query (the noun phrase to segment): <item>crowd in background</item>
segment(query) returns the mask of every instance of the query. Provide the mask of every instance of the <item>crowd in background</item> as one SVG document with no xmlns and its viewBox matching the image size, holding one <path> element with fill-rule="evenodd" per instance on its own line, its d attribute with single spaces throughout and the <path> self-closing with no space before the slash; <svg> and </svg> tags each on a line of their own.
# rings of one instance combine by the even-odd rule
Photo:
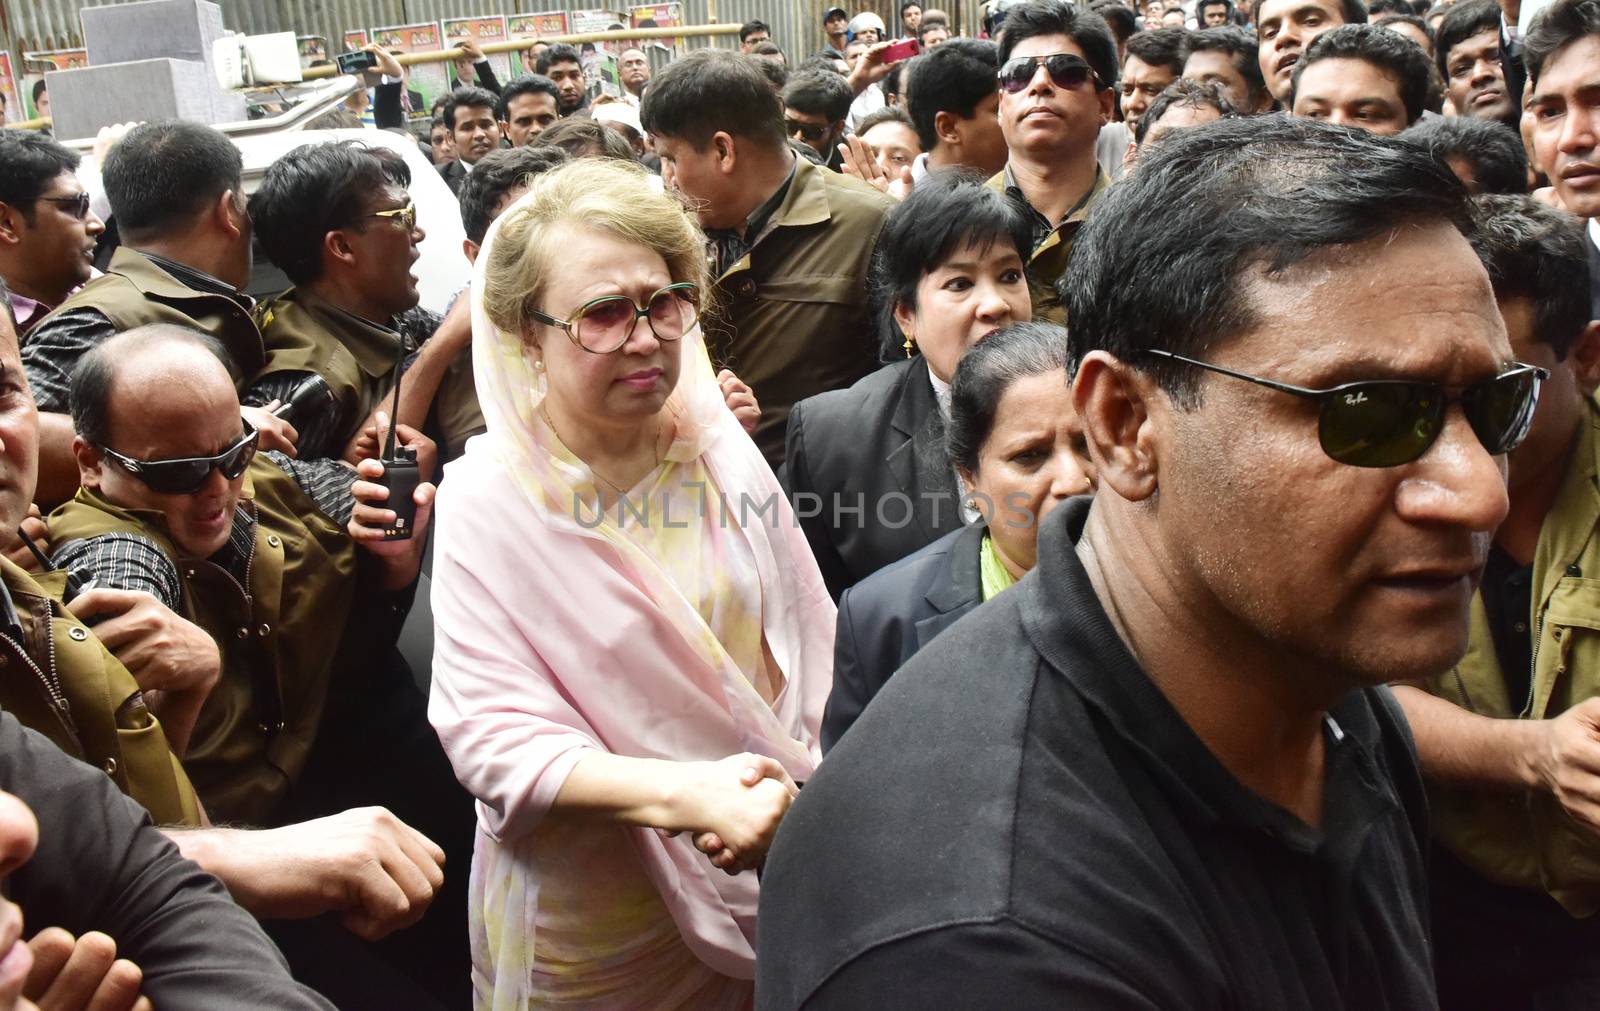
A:
<svg viewBox="0 0 1600 1011">
<path fill-rule="evenodd" d="M 470 42 L 431 111 L 384 49 L 351 96 L 250 186 L 229 136 L 196 122 L 154 121 L 104 134 L 90 159 L 38 132 L 0 137 L 0 841 L 0 1009 L 1149 1007 L 1578 1008 L 1600 1002 L 1600 166 L 1600 0 L 1553 0 L 1521 30 L 1517 0 L 1198 0 L 1191 4 L 995 0 L 966 34 L 945 13 L 905 0 L 898 23 L 828 7 L 822 51 L 798 54 L 759 20 L 740 27 L 738 51 L 618 52 L 616 88 L 591 80 L 578 48 L 536 43 L 533 73 L 502 82 Z M 420 206 L 460 212 L 462 285 L 445 306 L 422 305 Z M 262 269 L 289 285 L 256 299 Z"/>
</svg>

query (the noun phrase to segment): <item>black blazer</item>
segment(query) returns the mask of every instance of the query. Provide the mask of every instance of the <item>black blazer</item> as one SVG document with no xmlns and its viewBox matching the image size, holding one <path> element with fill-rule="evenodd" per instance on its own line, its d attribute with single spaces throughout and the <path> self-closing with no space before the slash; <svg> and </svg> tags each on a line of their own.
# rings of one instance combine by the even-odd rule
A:
<svg viewBox="0 0 1600 1011">
<path fill-rule="evenodd" d="M 1591 319 L 1600 319 L 1600 247 L 1597 247 L 1585 223 L 1584 227 L 1585 243 L 1588 256 L 1589 273 L 1591 285 Z"/>
<path fill-rule="evenodd" d="M 920 356 L 885 366 L 846 389 L 822 393 L 795 403 L 788 421 L 785 462 L 780 476 L 832 595 L 837 599 L 844 590 L 881 568 L 961 527 L 959 492 L 944 447 L 944 427 L 924 360 Z"/>
<path fill-rule="evenodd" d="M 466 169 L 458 158 L 452 158 L 447 162 L 436 167 L 453 194 L 459 195 L 460 189 L 467 175 Z"/>
<path fill-rule="evenodd" d="M 908 557 L 872 575 L 845 592 L 840 600 L 835 645 L 833 687 L 825 708 L 821 730 L 824 753 L 839 740 L 886 681 L 923 646 L 981 602 L 980 552 L 986 527 L 981 523 L 952 532 Z"/>
</svg>

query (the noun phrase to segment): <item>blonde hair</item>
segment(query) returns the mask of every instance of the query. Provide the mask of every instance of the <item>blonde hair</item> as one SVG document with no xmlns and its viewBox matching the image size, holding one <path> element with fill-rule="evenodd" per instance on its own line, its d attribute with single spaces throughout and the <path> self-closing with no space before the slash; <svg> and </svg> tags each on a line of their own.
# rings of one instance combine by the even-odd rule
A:
<svg viewBox="0 0 1600 1011">
<path fill-rule="evenodd" d="M 551 263 L 561 254 L 563 233 L 586 229 L 599 230 L 657 253 L 666 263 L 673 283 L 692 282 L 700 287 L 705 305 L 709 271 L 704 235 L 675 196 L 650 189 L 642 169 L 608 159 L 579 159 L 535 178 L 526 196 L 504 215 L 485 269 L 483 303 L 490 320 L 503 331 L 524 335 L 544 294 Z"/>
</svg>

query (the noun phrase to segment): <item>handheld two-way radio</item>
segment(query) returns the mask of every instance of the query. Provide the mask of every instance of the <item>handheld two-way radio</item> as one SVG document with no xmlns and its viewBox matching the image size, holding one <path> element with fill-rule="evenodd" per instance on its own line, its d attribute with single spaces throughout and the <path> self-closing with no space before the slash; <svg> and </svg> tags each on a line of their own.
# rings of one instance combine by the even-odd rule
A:
<svg viewBox="0 0 1600 1011">
<path fill-rule="evenodd" d="M 394 368 L 393 397 L 390 422 L 380 460 L 385 470 L 380 482 L 390 491 L 386 506 L 395 514 L 395 519 L 383 528 L 383 540 L 406 540 L 412 538 L 416 508 L 414 493 L 419 483 L 420 474 L 415 450 L 396 444 L 405 343 L 402 337 Z"/>
</svg>

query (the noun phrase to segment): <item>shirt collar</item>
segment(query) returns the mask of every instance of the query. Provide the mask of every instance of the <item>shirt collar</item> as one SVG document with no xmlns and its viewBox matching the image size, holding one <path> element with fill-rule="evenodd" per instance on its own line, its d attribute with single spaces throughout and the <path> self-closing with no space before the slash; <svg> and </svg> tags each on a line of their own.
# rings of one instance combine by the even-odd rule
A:
<svg viewBox="0 0 1600 1011">
<path fill-rule="evenodd" d="M 185 285 L 199 291 L 224 295 L 253 305 L 253 301 L 230 285 L 198 269 L 141 249 L 141 254 Z"/>
<path fill-rule="evenodd" d="M 15 317 L 19 335 L 24 334 L 36 323 L 51 311 L 51 307 L 47 306 L 40 302 L 19 294 L 14 291 L 10 291 L 10 304 Z"/>
<path fill-rule="evenodd" d="M 744 236 L 747 241 L 753 243 L 782 204 L 792 185 L 798 168 L 798 156 L 791 155 L 791 167 L 785 179 L 769 198 L 751 212 L 746 220 Z"/>
<path fill-rule="evenodd" d="M 1590 243 L 1600 250 L 1600 219 L 1594 218 L 1590 218 L 1587 224 L 1587 233 Z"/>
<path fill-rule="evenodd" d="M 1103 171 L 1097 161 L 1095 182 L 1063 216 L 1060 222 L 1053 223 L 1032 205 L 1017 182 L 1008 161 L 1003 170 L 1003 177 L 1006 194 L 1018 202 L 1028 215 L 1032 227 L 1034 248 L 1038 248 L 1049 236 L 1074 219 L 1101 188 Z"/>
</svg>

